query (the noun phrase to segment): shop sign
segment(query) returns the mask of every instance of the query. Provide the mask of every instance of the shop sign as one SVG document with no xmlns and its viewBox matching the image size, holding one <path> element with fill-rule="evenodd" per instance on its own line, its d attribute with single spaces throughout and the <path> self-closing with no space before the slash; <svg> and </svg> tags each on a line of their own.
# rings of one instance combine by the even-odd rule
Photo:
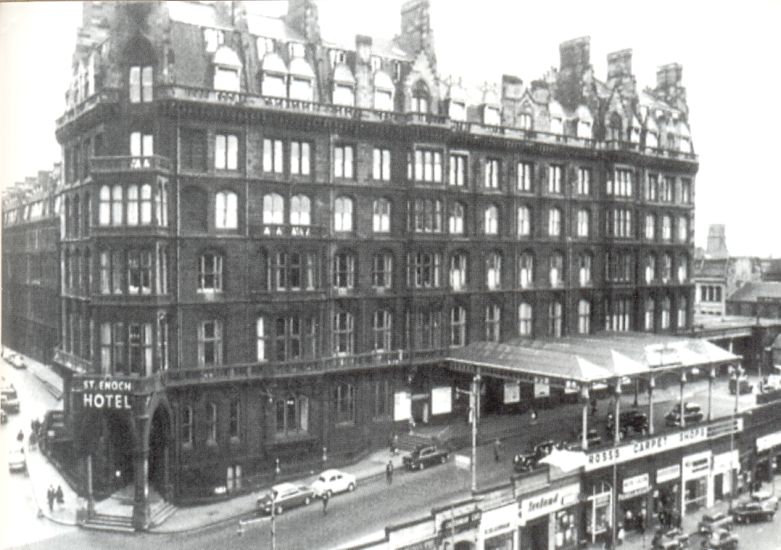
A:
<svg viewBox="0 0 781 550">
<path fill-rule="evenodd" d="M 543 516 L 573 504 L 577 502 L 580 489 L 580 483 L 575 483 L 533 497 L 521 500 L 520 505 L 519 515 L 524 522 Z"/>
<path fill-rule="evenodd" d="M 630 461 L 635 459 L 660 453 L 669 450 L 686 446 L 693 443 L 706 440 L 708 436 L 708 426 L 700 426 L 675 433 L 666 434 L 620 446 L 588 453 L 585 470 L 590 471 L 612 465 Z"/>
<path fill-rule="evenodd" d="M 673 480 L 679 478 L 681 473 L 681 468 L 679 464 L 674 465 L 658 469 L 656 473 L 656 483 L 658 484 Z"/>
<path fill-rule="evenodd" d="M 708 474 L 710 470 L 712 452 L 709 450 L 684 457 L 683 462 L 683 467 L 682 472 L 684 479 L 689 479 L 703 476 Z"/>
<path fill-rule="evenodd" d="M 646 493 L 649 489 L 650 485 L 649 480 L 650 477 L 648 473 L 624 479 L 622 486 L 622 493 L 621 498 L 626 499 Z"/>
<path fill-rule="evenodd" d="M 508 505 L 483 512 L 480 527 L 484 537 L 485 537 L 511 529 L 515 528 L 518 514 L 518 505 L 516 501 Z"/>
<path fill-rule="evenodd" d="M 776 446 L 781 445 L 781 432 L 776 432 L 760 437 L 756 438 L 756 444 L 757 452 L 761 452 L 769 449 Z"/>
<path fill-rule="evenodd" d="M 520 403 L 520 381 L 505 381 L 503 387 L 503 401 L 505 404 Z"/>
<path fill-rule="evenodd" d="M 441 529 L 440 531 L 443 536 L 460 533 L 466 531 L 476 528 L 480 524 L 482 511 L 476 510 L 467 514 L 448 519 L 444 519 L 441 524 Z"/>
<path fill-rule="evenodd" d="M 127 410 L 132 410 L 131 397 L 134 390 L 132 381 L 128 380 L 119 380 L 108 378 L 102 378 L 100 379 L 86 379 L 82 380 L 83 387 L 82 400 L 83 408 L 96 409 Z"/>
<path fill-rule="evenodd" d="M 723 453 L 718 455 L 714 455 L 712 469 L 714 474 L 731 471 L 730 470 L 739 467 L 739 454 L 737 449 L 732 451 Z"/>
<path fill-rule="evenodd" d="M 432 389 L 431 394 L 432 403 L 431 408 L 432 415 L 445 414 L 450 413 L 452 409 L 452 392 L 451 387 L 447 386 L 443 387 L 436 387 Z"/>
<path fill-rule="evenodd" d="M 408 420 L 411 416 L 411 398 L 409 392 L 402 391 L 394 393 L 394 421 Z"/>
</svg>

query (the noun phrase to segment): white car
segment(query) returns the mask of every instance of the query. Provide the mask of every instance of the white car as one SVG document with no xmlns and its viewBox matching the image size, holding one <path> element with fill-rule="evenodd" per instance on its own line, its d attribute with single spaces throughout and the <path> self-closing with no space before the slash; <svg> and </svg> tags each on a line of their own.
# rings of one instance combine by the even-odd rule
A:
<svg viewBox="0 0 781 550">
<path fill-rule="evenodd" d="M 312 491 L 316 497 L 321 497 L 326 493 L 329 497 L 334 494 L 347 491 L 352 492 L 357 486 L 357 481 L 354 475 L 337 470 L 332 469 L 322 472 L 318 478 L 311 486 Z"/>
<path fill-rule="evenodd" d="M 25 472 L 27 468 L 25 455 L 24 451 L 21 447 L 17 449 L 12 449 L 9 451 L 8 460 L 9 472 Z"/>
</svg>

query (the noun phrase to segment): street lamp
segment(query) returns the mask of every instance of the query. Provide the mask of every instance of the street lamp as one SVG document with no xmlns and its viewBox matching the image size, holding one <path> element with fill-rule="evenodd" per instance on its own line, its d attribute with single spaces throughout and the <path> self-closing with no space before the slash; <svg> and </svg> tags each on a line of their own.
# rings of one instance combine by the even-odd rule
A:
<svg viewBox="0 0 781 550">
<path fill-rule="evenodd" d="M 271 534 L 271 550 L 276 550 L 276 542 L 275 519 L 275 509 L 276 505 L 277 491 L 272 488 L 271 493 L 271 512 L 270 516 Z"/>
<path fill-rule="evenodd" d="M 729 372 L 730 376 L 735 376 L 735 399 L 734 408 L 732 414 L 732 425 L 730 431 L 730 458 L 731 460 L 734 452 L 734 442 L 737 418 L 739 407 L 739 403 L 740 387 L 739 383 L 740 377 L 744 372 L 743 368 L 739 365 L 736 367 L 729 366 Z M 732 510 L 733 500 L 737 483 L 737 476 L 735 473 L 735 468 L 731 468 L 731 486 L 729 496 L 729 510 Z"/>
<path fill-rule="evenodd" d="M 616 542 L 618 511 L 617 472 L 617 461 L 613 459 L 611 496 L 612 503 L 611 534 L 612 548 L 616 548 Z M 615 395 L 614 428 L 614 447 L 620 445 L 620 399 L 622 391 L 621 388 L 621 378 L 617 378 L 614 391 Z"/>
<path fill-rule="evenodd" d="M 459 388 L 455 388 L 456 394 L 465 394 L 469 396 L 470 403 L 469 406 L 469 415 L 472 426 L 471 459 L 470 469 L 471 471 L 471 488 L 472 492 L 477 492 L 476 465 L 477 429 L 477 422 L 479 411 L 479 394 L 481 377 L 478 371 L 473 378 L 471 391 L 463 390 Z"/>
</svg>

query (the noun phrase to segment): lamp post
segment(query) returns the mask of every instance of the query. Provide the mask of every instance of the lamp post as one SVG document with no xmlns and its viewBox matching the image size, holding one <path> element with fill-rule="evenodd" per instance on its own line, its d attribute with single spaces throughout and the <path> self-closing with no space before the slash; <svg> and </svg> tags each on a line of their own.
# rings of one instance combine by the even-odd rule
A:
<svg viewBox="0 0 781 550">
<path fill-rule="evenodd" d="M 612 548 L 616 548 L 616 541 L 618 514 L 617 468 L 617 461 L 614 460 L 612 470 L 612 503 L 611 534 Z M 621 383 L 621 378 L 617 378 L 615 385 L 614 436 L 614 446 L 620 445 L 620 411 Z"/>
<path fill-rule="evenodd" d="M 275 512 L 277 492 L 272 489 L 271 492 L 271 508 L 270 521 L 271 529 L 270 527 L 271 535 L 271 550 L 276 550 L 276 542 L 275 519 Z"/>
<path fill-rule="evenodd" d="M 459 388 L 455 388 L 456 394 L 465 394 L 469 396 L 469 412 L 471 425 L 471 461 L 470 465 L 471 479 L 471 492 L 477 492 L 476 465 L 477 429 L 477 422 L 479 410 L 479 394 L 481 377 L 478 371 L 473 378 L 472 383 L 472 389 L 468 391 Z"/>
<path fill-rule="evenodd" d="M 735 401 L 732 416 L 732 425 L 730 431 L 730 457 L 732 457 L 734 452 L 734 442 L 737 417 L 739 409 L 739 397 L 740 393 L 739 382 L 740 377 L 743 373 L 743 368 L 739 365 L 736 367 L 729 366 L 729 372 L 730 376 L 735 376 Z M 736 489 L 737 481 L 737 476 L 735 472 L 735 468 L 731 468 L 731 484 L 729 496 L 729 510 L 732 510 L 733 504 L 733 500 Z"/>
</svg>

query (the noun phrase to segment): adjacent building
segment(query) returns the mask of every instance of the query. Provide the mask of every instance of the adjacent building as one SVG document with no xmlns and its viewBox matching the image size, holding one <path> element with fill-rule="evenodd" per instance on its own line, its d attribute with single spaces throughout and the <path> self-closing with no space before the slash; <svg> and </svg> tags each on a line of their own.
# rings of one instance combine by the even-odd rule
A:
<svg viewBox="0 0 781 550">
<path fill-rule="evenodd" d="M 412 422 L 439 422 L 455 413 L 454 388 L 469 385 L 470 377 L 449 369 L 449 351 L 479 341 L 551 338 L 602 331 L 686 332 L 691 329 L 694 179 L 697 171 L 680 64 L 660 66 L 655 86 L 638 91 L 629 49 L 609 54 L 607 79 L 594 76 L 587 37 L 561 44 L 559 68 L 535 81 L 504 75 L 499 86 L 473 91 L 438 73 L 427 0 L 410 0 L 401 7 L 401 32 L 394 40 L 321 35 L 317 6 L 312 0 L 291 0 L 285 18 L 259 16 L 242 2 L 85 3 L 66 112 L 57 120 L 57 138 L 63 149 L 59 335 L 54 360 L 66 377 L 66 404 L 76 457 L 89 458 L 96 488 L 105 491 L 135 481 L 135 525 L 149 524 L 149 488 L 166 499 L 187 500 L 242 490 L 271 476 L 351 460 Z M 502 381 L 487 378 L 487 395 L 499 396 Z M 485 410 L 496 410 L 496 398 L 483 400 Z"/>
</svg>

